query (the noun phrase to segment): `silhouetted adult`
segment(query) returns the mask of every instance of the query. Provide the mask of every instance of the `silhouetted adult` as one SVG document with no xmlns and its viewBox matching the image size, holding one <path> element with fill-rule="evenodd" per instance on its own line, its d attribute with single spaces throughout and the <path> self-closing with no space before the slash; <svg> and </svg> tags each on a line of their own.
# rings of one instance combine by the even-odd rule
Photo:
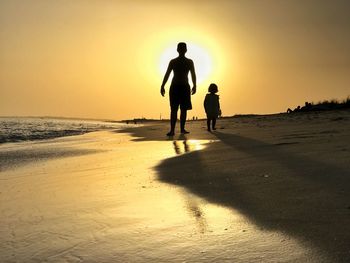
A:
<svg viewBox="0 0 350 263">
<path fill-rule="evenodd" d="M 160 92 L 163 97 L 165 93 L 165 89 L 164 87 L 170 75 L 171 71 L 173 71 L 173 77 L 169 91 L 171 112 L 170 125 L 170 130 L 167 134 L 169 137 L 174 135 L 177 118 L 178 109 L 180 106 L 180 125 L 181 133 L 183 134 L 190 133 L 185 130 L 185 126 L 187 115 L 187 110 L 192 109 L 191 98 L 191 92 L 193 96 L 196 92 L 196 77 L 193 60 L 185 57 L 185 53 L 187 52 L 187 48 L 186 43 L 179 42 L 177 48 L 179 55 L 178 57 L 170 61 L 162 83 Z M 188 74 L 190 71 L 193 85 L 192 92 L 188 81 Z"/>
</svg>

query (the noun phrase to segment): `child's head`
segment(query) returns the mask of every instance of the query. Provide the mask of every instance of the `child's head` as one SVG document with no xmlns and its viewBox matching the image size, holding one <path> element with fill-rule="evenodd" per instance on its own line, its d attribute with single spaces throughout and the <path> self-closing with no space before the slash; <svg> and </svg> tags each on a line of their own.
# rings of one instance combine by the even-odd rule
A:
<svg viewBox="0 0 350 263">
<path fill-rule="evenodd" d="M 216 84 L 213 83 L 209 85 L 208 92 L 211 93 L 217 93 L 218 92 L 218 88 Z"/>
</svg>

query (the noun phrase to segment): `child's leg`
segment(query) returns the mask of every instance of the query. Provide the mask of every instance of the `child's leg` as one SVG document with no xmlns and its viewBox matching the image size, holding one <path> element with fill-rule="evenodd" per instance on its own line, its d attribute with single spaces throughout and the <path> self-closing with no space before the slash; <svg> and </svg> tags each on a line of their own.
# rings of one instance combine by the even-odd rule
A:
<svg viewBox="0 0 350 263">
<path fill-rule="evenodd" d="M 215 130 L 216 130 L 215 126 L 216 124 L 216 118 L 213 118 L 212 121 L 212 129 Z"/>
<path fill-rule="evenodd" d="M 210 118 L 207 118 L 207 130 L 210 131 L 211 131 L 210 128 Z"/>
</svg>

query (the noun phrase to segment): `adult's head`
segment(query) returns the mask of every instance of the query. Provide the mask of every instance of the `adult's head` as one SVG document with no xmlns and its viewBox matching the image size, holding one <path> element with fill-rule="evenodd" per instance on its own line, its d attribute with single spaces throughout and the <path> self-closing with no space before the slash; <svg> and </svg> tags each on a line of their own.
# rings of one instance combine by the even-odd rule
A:
<svg viewBox="0 0 350 263">
<path fill-rule="evenodd" d="M 186 43 L 183 42 L 179 42 L 181 43 L 178 43 L 177 47 L 177 51 L 180 55 L 184 55 L 187 51 L 187 47 Z"/>
</svg>

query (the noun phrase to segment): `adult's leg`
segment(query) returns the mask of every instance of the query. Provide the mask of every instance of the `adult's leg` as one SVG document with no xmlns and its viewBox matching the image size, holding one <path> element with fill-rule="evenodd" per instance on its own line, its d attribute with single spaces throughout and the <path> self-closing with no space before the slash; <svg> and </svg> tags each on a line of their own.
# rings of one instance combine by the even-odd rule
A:
<svg viewBox="0 0 350 263">
<path fill-rule="evenodd" d="M 175 131 L 175 128 L 177 120 L 177 113 L 178 109 L 177 107 L 173 107 L 171 108 L 170 125 L 170 130 L 168 134 L 166 135 L 171 136 L 173 136 Z"/>
<path fill-rule="evenodd" d="M 216 118 L 213 118 L 212 121 L 212 129 L 215 130 L 216 130 L 215 125 L 216 127 Z"/>
<path fill-rule="evenodd" d="M 181 133 L 189 133 L 189 132 L 185 130 L 185 125 L 187 117 L 187 110 L 181 109 L 180 118 L 180 123 Z"/>
<path fill-rule="evenodd" d="M 210 125 L 211 119 L 209 118 L 207 118 L 207 130 L 210 131 L 211 131 Z"/>
</svg>

